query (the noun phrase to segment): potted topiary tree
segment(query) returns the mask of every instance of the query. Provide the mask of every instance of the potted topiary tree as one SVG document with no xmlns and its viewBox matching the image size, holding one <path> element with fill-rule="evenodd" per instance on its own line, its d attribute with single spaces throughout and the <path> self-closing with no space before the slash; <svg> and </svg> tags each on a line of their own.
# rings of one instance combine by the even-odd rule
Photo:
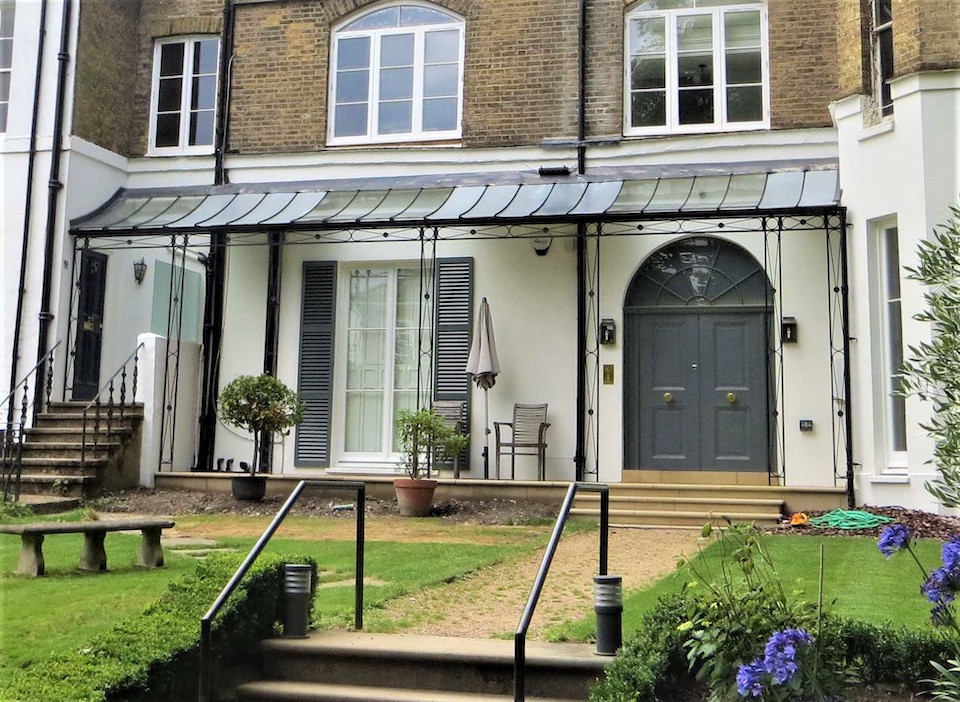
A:
<svg viewBox="0 0 960 702">
<path fill-rule="evenodd" d="M 456 444 L 463 448 L 452 428 L 432 409 L 409 410 L 404 408 L 398 412 L 396 423 L 402 465 L 408 477 L 395 479 L 394 484 L 401 516 L 427 516 L 431 508 L 437 481 L 430 477 L 431 460 L 441 452 L 447 453 Z"/>
<path fill-rule="evenodd" d="M 256 376 L 239 376 L 224 387 L 220 394 L 218 403 L 219 415 L 224 423 L 249 432 L 253 435 L 253 455 L 247 476 L 234 478 L 231 485 L 233 495 L 236 499 L 259 500 L 265 495 L 266 478 L 258 474 L 260 466 L 260 451 L 264 440 L 272 433 L 286 432 L 301 421 L 304 407 L 297 394 L 278 379 L 267 374 Z"/>
</svg>

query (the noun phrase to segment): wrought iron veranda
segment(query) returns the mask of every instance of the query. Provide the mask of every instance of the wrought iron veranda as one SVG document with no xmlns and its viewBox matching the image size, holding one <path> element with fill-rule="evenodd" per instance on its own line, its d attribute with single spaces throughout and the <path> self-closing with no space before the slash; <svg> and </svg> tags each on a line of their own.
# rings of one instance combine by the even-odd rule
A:
<svg viewBox="0 0 960 702">
<path fill-rule="evenodd" d="M 0 405 L 0 412 L 4 413 L 2 442 L 0 442 L 0 488 L 3 502 L 11 498 L 17 502 L 20 498 L 20 484 L 22 464 L 22 447 L 25 437 L 25 431 L 32 423 L 37 413 L 49 406 L 52 389 L 55 352 L 62 342 L 58 340 L 54 345 L 20 381 Z"/>
</svg>

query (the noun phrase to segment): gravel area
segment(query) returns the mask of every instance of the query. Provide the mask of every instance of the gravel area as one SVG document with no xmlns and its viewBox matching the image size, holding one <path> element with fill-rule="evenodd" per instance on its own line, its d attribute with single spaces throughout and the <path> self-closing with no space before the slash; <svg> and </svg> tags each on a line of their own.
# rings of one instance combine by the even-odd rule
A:
<svg viewBox="0 0 960 702">
<path fill-rule="evenodd" d="M 944 540 L 960 537 L 960 518 L 940 515 L 897 507 L 885 507 L 863 506 L 857 510 L 881 516 L 892 518 L 894 522 L 902 524 L 910 530 L 914 538 L 930 538 Z M 789 533 L 805 535 L 862 536 L 878 537 L 887 523 L 876 528 L 862 529 L 843 529 L 816 527 L 811 525 L 795 526 L 785 524 L 767 530 L 776 533 Z M 812 518 L 825 514 L 822 512 L 808 512 L 808 517 Z"/>
</svg>

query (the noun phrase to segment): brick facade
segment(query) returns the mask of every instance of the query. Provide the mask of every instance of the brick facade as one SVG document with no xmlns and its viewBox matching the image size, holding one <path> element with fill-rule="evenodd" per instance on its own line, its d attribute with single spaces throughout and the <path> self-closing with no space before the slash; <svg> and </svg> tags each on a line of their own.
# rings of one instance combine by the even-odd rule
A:
<svg viewBox="0 0 960 702">
<path fill-rule="evenodd" d="M 836 0 L 837 24 L 838 84 L 838 98 L 854 94 L 870 93 L 872 80 L 870 35 L 871 25 L 871 0 L 860 0 L 856 3 L 849 0 Z"/>
<path fill-rule="evenodd" d="M 77 77 L 75 89 L 73 133 L 80 137 L 114 152 L 128 154 L 131 125 L 130 95 L 134 92 L 136 75 L 128 69 L 138 61 L 138 23 L 140 11 L 140 0 L 88 0 L 80 4 L 80 13 L 77 58 Z"/>
<path fill-rule="evenodd" d="M 893 0 L 895 76 L 902 76 L 917 72 L 960 68 L 960 2 L 940 0 Z"/>
<path fill-rule="evenodd" d="M 466 147 L 536 145 L 547 139 L 568 139 L 577 136 L 578 0 L 438 0 L 438 4 L 466 19 L 466 46 L 462 145 Z M 228 149 L 247 154 L 317 151 L 326 147 L 331 27 L 371 4 L 365 0 L 278 0 L 271 2 L 237 2 Z M 223 19 L 223 0 L 88 0 L 83 4 L 77 99 L 77 134 L 132 157 L 145 154 L 147 147 L 154 41 L 165 36 L 220 33 Z M 840 96 L 870 90 L 869 0 L 768 0 L 772 129 L 786 129 L 830 126 L 828 104 Z M 623 130 L 623 64 L 624 0 L 588 0 L 586 121 L 588 137 L 619 136 Z M 960 3 L 943 3 L 936 0 L 894 0 L 897 72 L 960 66 Z M 106 24 L 119 18 L 122 29 Z"/>
</svg>

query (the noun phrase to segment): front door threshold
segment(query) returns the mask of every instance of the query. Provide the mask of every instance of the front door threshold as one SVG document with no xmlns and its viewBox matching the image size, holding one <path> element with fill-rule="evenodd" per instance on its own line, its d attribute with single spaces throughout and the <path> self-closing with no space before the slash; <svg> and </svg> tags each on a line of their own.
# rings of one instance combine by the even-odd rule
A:
<svg viewBox="0 0 960 702">
<path fill-rule="evenodd" d="M 771 479 L 766 472 L 756 471 L 745 472 L 696 470 L 674 471 L 635 469 L 623 469 L 622 482 L 666 484 L 734 485 L 760 486 L 781 484 L 778 479 Z"/>
</svg>

